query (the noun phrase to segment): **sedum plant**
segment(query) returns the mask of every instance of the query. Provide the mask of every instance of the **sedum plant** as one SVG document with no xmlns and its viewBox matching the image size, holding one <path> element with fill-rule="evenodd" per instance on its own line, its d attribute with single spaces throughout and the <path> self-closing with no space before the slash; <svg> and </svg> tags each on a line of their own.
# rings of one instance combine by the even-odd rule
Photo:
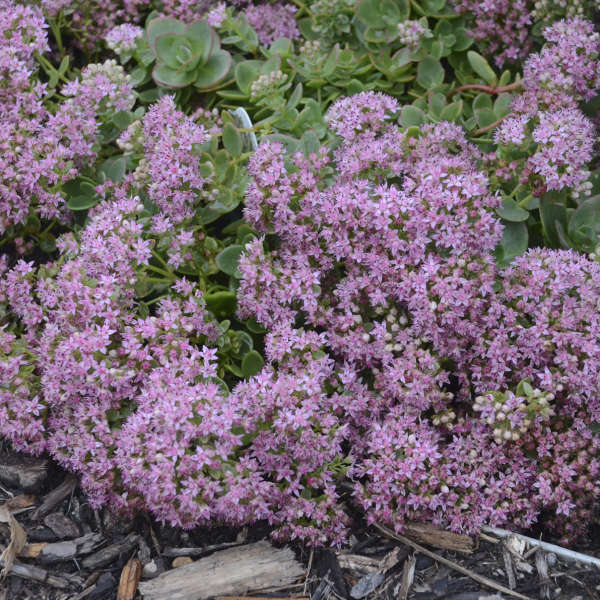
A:
<svg viewBox="0 0 600 600">
<path fill-rule="evenodd" d="M 543 1 L 523 0 L 338 0 L 211 3 L 207 0 L 0 0 L 0 112 L 2 119 L 0 210 L 0 435 L 21 450 L 46 453 L 79 475 L 94 507 L 104 503 L 123 511 L 145 510 L 174 525 L 247 524 L 266 519 L 277 537 L 299 539 L 313 545 L 344 543 L 356 506 L 369 522 L 383 522 L 400 530 L 414 519 L 472 533 L 487 524 L 527 528 L 539 523 L 563 539 L 576 539 L 598 515 L 600 493 L 599 260 L 600 210 L 596 146 L 600 45 L 591 16 L 594 0 Z"/>
<path fill-rule="evenodd" d="M 225 50 L 221 49 L 219 37 L 206 21 L 198 21 L 188 24 L 169 18 L 153 18 L 147 22 L 146 33 L 149 49 L 157 61 L 151 75 L 158 86 L 175 89 L 192 85 L 201 90 L 208 90 L 220 84 L 230 71 L 232 60 L 231 55 Z"/>
</svg>

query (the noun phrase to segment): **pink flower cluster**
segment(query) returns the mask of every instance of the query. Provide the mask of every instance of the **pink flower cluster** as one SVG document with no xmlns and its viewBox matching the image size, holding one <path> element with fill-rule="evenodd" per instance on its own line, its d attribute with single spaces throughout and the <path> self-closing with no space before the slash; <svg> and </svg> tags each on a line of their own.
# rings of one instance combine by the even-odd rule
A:
<svg viewBox="0 0 600 600">
<path fill-rule="evenodd" d="M 600 74 L 598 69 L 600 54 L 600 35 L 595 30 L 593 23 L 581 18 L 573 18 L 566 21 L 562 20 L 544 29 L 543 33 L 546 43 L 540 52 L 532 54 L 525 63 L 523 71 L 523 84 L 524 92 L 515 103 L 515 108 L 519 113 L 532 114 L 539 110 L 551 110 L 560 108 L 577 106 L 580 101 L 592 99 L 600 88 Z"/>
<path fill-rule="evenodd" d="M 46 89 L 35 77 L 35 52 L 44 53 L 48 48 L 45 23 L 39 9 L 3 2 L 0 6 L 0 26 L 4 34 L 0 37 L 0 115 L 0 152 L 3 158 L 0 168 L 0 233 L 4 233 L 9 226 L 26 221 L 31 205 L 36 205 L 43 216 L 55 216 L 61 201 L 60 193 L 54 191 L 54 186 L 75 175 L 68 152 L 60 143 L 60 135 L 46 124 L 50 115 L 42 103 Z"/>
<path fill-rule="evenodd" d="M 529 155 L 523 163 L 520 177 L 521 183 L 531 183 L 536 194 L 549 190 L 570 189 L 575 196 L 584 195 L 589 191 L 587 164 L 591 161 L 596 140 L 595 127 L 579 108 L 579 102 L 592 98 L 600 89 L 600 37 L 594 30 L 593 24 L 580 18 L 575 18 L 568 21 L 560 21 L 543 31 L 547 42 L 540 52 L 529 57 L 524 65 L 523 92 L 513 100 L 513 114 L 500 125 L 495 134 L 495 140 L 510 152 L 513 148 L 519 151 L 525 150 Z M 532 153 L 528 147 L 535 143 L 535 149 Z"/>
<path fill-rule="evenodd" d="M 37 271 L 24 261 L 2 274 L 0 301 L 22 328 L 22 333 L 0 330 L 1 414 L 0 433 L 30 452 L 48 451 L 60 463 L 79 475 L 93 505 L 108 503 L 118 510 L 147 509 L 163 520 L 185 527 L 218 522 L 238 524 L 267 519 L 278 528 L 278 536 L 302 538 L 315 544 L 342 542 L 347 521 L 336 484 L 349 465 L 343 446 L 350 429 L 341 419 L 349 393 L 363 398 L 353 412 L 367 411 L 369 391 L 356 380 L 346 378 L 322 348 L 324 340 L 319 334 L 282 328 L 267 335 L 266 354 L 272 365 L 229 393 L 217 377 L 219 326 L 205 309 L 202 294 L 184 279 L 177 282 L 152 317 L 136 315 L 135 288 L 151 255 L 151 244 L 137 215 L 143 209 L 137 198 L 117 197 L 96 207 L 78 243 L 71 235 L 61 239 L 62 259 Z"/>
<path fill-rule="evenodd" d="M 40 10 L 5 2 L 0 7 L 0 19 L 4 32 L 0 40 L 0 57 L 1 69 L 5 76 L 0 87 L 1 136 L 0 149 L 4 160 L 0 169 L 2 181 L 0 185 L 0 232 L 27 219 L 33 207 L 41 217 L 50 218 L 63 214 L 64 197 L 60 185 L 78 175 L 76 167 L 86 165 L 96 157 L 99 131 L 102 120 L 121 110 L 129 110 L 134 104 L 133 90 L 122 68 L 112 61 L 99 65 L 88 65 L 82 72 L 80 78 L 63 86 L 61 92 L 67 99 L 51 111 L 45 105 L 46 88 L 35 76 L 34 53 L 48 50 L 45 26 Z"/>
<path fill-rule="evenodd" d="M 448 123 L 424 126 L 420 136 L 406 137 L 392 119 L 398 107 L 391 98 L 369 92 L 336 102 L 329 113 L 330 127 L 339 135 L 333 154 L 323 147 L 317 156 L 287 155 L 279 143 L 262 143 L 250 162 L 253 181 L 248 192 L 246 218 L 260 231 L 278 235 L 279 246 L 266 253 L 262 239 L 248 245 L 241 264 L 240 317 L 254 316 L 269 329 L 285 322 L 322 331 L 333 357 L 349 372 L 366 378 L 373 395 L 369 418 L 362 412 L 352 414 L 355 396 L 347 404 L 355 494 L 370 520 L 384 521 L 400 529 L 407 519 L 428 520 L 461 531 L 476 531 L 483 523 L 529 526 L 547 510 L 557 506 L 561 515 L 550 524 L 567 536 L 582 530 L 597 499 L 598 451 L 590 448 L 586 465 L 566 458 L 573 475 L 561 486 L 559 446 L 573 422 L 589 443 L 598 414 L 600 346 L 593 313 L 600 295 L 600 269 L 586 258 L 548 250 L 530 253 L 504 272 L 498 272 L 491 254 L 502 232 L 494 213 L 498 200 L 489 192 L 485 175 L 477 169 L 479 155 L 458 127 Z M 556 393 L 553 411 L 540 411 L 525 422 L 511 405 L 491 411 L 474 402 L 472 394 L 502 389 L 507 395 L 526 377 L 545 393 Z M 518 436 L 502 434 L 508 423 L 518 431 Z"/>
<path fill-rule="evenodd" d="M 296 39 L 300 37 L 300 33 L 297 27 L 295 18 L 296 8 L 292 3 L 280 2 L 272 3 L 268 2 L 259 4 L 251 4 L 243 11 L 249 24 L 255 29 L 260 43 L 267 46 L 280 37 L 285 37 L 291 39 Z"/>
<path fill-rule="evenodd" d="M 473 25 L 470 31 L 471 36 L 484 48 L 487 55 L 494 56 L 494 60 L 497 66 L 501 67 L 507 62 L 514 62 L 527 56 L 531 49 L 530 28 L 533 24 L 532 3 L 528 0 L 453 0 L 454 7 L 458 12 L 471 15 L 473 20 Z"/>
<path fill-rule="evenodd" d="M 211 134 L 201 125 L 197 124 L 175 107 L 173 97 L 165 96 L 152 105 L 141 121 L 135 121 L 119 138 L 118 143 L 122 148 L 141 157 L 134 175 L 137 184 L 146 188 L 149 198 L 160 210 L 162 215 L 172 223 L 179 223 L 193 216 L 195 207 L 201 198 L 202 190 L 208 180 L 202 173 L 199 158 L 200 146 L 211 139 Z"/>
</svg>

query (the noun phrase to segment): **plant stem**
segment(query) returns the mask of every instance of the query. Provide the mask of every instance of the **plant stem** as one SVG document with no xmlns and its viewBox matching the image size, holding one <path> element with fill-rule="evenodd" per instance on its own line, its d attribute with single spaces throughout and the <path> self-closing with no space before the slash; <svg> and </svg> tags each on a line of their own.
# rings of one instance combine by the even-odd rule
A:
<svg viewBox="0 0 600 600">
<path fill-rule="evenodd" d="M 481 84 L 467 84 L 450 91 L 447 95 L 448 98 L 452 97 L 454 94 L 469 90 L 482 91 L 492 95 L 512 91 L 520 88 L 523 84 L 523 80 L 520 80 L 505 86 L 492 86 Z"/>
<path fill-rule="evenodd" d="M 473 136 L 477 137 L 482 134 L 488 131 L 492 130 L 496 127 L 506 119 L 510 117 L 514 116 L 514 113 L 509 113 L 496 121 L 487 126 L 477 130 L 473 132 Z"/>
<path fill-rule="evenodd" d="M 172 281 L 176 279 L 175 275 L 171 272 L 170 273 L 160 268 L 150 264 L 144 266 L 146 267 L 146 268 L 154 272 L 165 276 L 167 279 Z"/>
</svg>

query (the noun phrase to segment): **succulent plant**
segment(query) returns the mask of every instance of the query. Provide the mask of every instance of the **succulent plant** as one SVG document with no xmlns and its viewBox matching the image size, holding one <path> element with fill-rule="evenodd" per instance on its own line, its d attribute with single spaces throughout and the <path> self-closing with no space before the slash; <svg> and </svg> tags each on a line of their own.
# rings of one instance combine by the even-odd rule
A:
<svg viewBox="0 0 600 600">
<path fill-rule="evenodd" d="M 199 89 L 211 89 L 224 79 L 230 70 L 232 62 L 231 55 L 220 47 L 220 38 L 206 21 L 196 21 L 187 25 L 177 20 L 169 18 L 156 18 L 149 21 L 146 28 L 147 39 L 150 50 L 155 56 L 156 64 L 151 75 L 158 86 L 170 88 L 182 88 L 192 84 Z"/>
</svg>

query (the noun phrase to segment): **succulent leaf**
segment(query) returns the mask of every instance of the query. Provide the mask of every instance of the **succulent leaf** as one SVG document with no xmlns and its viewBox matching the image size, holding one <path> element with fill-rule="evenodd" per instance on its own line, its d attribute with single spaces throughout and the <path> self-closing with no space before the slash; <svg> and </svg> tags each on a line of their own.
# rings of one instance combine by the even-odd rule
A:
<svg viewBox="0 0 600 600">
<path fill-rule="evenodd" d="M 195 76 L 195 72 L 193 71 L 176 70 L 171 68 L 165 64 L 158 64 L 154 67 L 152 75 L 154 80 L 159 86 L 176 89 L 185 87 L 194 82 Z"/>
<path fill-rule="evenodd" d="M 198 88 L 209 88 L 217 84 L 224 79 L 230 70 L 232 63 L 232 57 L 226 50 L 218 50 L 211 55 L 207 62 L 198 69 L 196 78 L 194 85 Z"/>
<path fill-rule="evenodd" d="M 157 18 L 150 21 L 147 26 L 146 33 L 149 47 L 152 52 L 155 53 L 156 38 L 160 35 L 170 33 L 183 35 L 185 32 L 185 25 L 179 21 L 169 18 Z"/>
</svg>

